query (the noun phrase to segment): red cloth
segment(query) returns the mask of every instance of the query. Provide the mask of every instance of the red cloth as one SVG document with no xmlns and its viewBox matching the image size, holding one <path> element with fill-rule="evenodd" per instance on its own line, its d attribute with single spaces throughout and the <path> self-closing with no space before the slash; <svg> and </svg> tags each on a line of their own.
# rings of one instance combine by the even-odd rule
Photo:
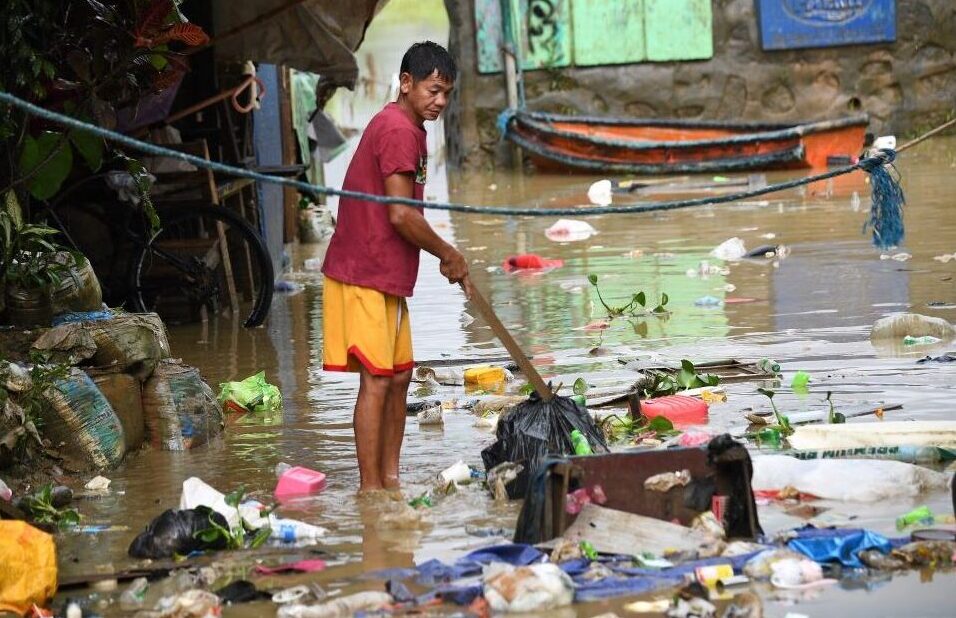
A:
<svg viewBox="0 0 956 618">
<path fill-rule="evenodd" d="M 337 223 L 321 271 L 331 278 L 344 283 L 370 288 L 395 296 L 412 297 L 418 271 L 420 250 L 400 236 L 388 219 L 388 205 L 344 197 L 340 199 Z M 414 198 L 422 200 L 427 170 L 426 132 L 424 128 L 414 123 L 396 103 L 390 103 L 368 123 L 344 180 L 343 189 L 385 196 L 384 180 L 397 172 L 415 175 Z"/>
<path fill-rule="evenodd" d="M 535 254 L 520 254 L 522 255 L 510 256 L 503 262 L 503 269 L 507 272 L 512 272 L 518 270 L 530 270 L 551 269 L 563 266 L 563 261 L 559 259 L 547 259 Z"/>
</svg>

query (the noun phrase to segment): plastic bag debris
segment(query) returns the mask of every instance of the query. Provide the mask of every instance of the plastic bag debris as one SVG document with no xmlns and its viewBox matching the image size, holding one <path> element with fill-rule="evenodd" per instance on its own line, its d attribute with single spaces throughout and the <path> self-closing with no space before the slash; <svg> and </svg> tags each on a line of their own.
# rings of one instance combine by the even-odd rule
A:
<svg viewBox="0 0 956 618">
<path fill-rule="evenodd" d="M 545 231 L 545 234 L 548 239 L 556 242 L 568 242 L 585 240 L 598 233 L 591 225 L 584 221 L 571 219 L 560 219 Z"/>
<path fill-rule="evenodd" d="M 521 254 L 507 257 L 502 264 L 503 271 L 507 273 L 522 272 L 547 272 L 559 268 L 563 266 L 563 260 L 557 259 L 548 259 L 536 254 Z"/>
<path fill-rule="evenodd" d="M 786 548 L 780 548 L 778 549 L 769 549 L 761 552 L 748 560 L 742 569 L 743 573 L 752 579 L 759 580 L 768 580 L 773 573 L 773 564 L 780 561 L 789 560 L 802 560 L 805 556 L 802 554 Z"/>
<path fill-rule="evenodd" d="M 130 556 L 136 558 L 148 558 L 152 559 L 169 558 L 175 555 L 187 555 L 195 551 L 211 549 L 222 549 L 226 547 L 226 539 L 220 536 L 213 542 L 206 542 L 199 538 L 200 533 L 212 527 L 214 523 L 224 528 L 228 528 L 228 523 L 222 515 L 205 506 L 200 506 L 193 509 L 175 510 L 171 509 L 167 510 L 154 519 L 132 542 L 128 550 Z"/>
<path fill-rule="evenodd" d="M 419 411 L 416 415 L 416 419 L 420 425 L 431 426 L 438 426 L 443 425 L 444 418 L 443 417 L 444 412 L 441 406 L 436 406 Z"/>
<path fill-rule="evenodd" d="M 669 618 L 714 618 L 716 614 L 716 607 L 708 601 L 698 597 L 689 599 L 679 598 L 675 599 L 673 605 L 667 610 L 666 615 Z"/>
<path fill-rule="evenodd" d="M 47 358 L 55 362 L 63 362 L 69 364 L 78 364 L 85 360 L 92 358 L 96 353 L 97 347 L 90 332 L 79 324 L 69 323 L 56 326 L 45 332 L 32 344 L 32 349 L 46 353 Z"/>
<path fill-rule="evenodd" d="M 471 481 L 471 468 L 461 460 L 459 461 L 442 471 L 439 475 L 443 485 L 448 485 L 454 483 L 461 483 Z"/>
<path fill-rule="evenodd" d="M 8 502 L 11 500 L 13 493 L 12 491 L 1 478 L 0 480 L 0 500 Z"/>
<path fill-rule="evenodd" d="M 624 605 L 623 609 L 632 613 L 645 613 L 660 614 L 664 613 L 670 608 L 671 602 L 666 599 L 651 601 L 636 601 Z"/>
<path fill-rule="evenodd" d="M 774 562 L 771 566 L 772 573 L 770 580 L 773 585 L 778 588 L 796 590 L 811 588 L 824 585 L 836 584 L 838 580 L 830 579 L 824 579 L 821 566 L 812 560 L 802 559 L 785 559 Z"/>
<path fill-rule="evenodd" d="M 592 183 L 588 189 L 587 194 L 588 199 L 592 205 L 606 206 L 611 204 L 613 200 L 612 183 L 609 179 L 604 179 Z"/>
<path fill-rule="evenodd" d="M 222 602 L 230 605 L 234 604 L 238 604 L 267 599 L 271 599 L 271 594 L 257 589 L 254 584 L 245 580 L 236 580 L 221 588 L 216 591 L 216 595 L 220 598 Z"/>
<path fill-rule="evenodd" d="M 464 370 L 459 367 L 431 367 L 420 365 L 415 367 L 413 377 L 414 381 L 421 382 L 433 382 L 440 385 L 453 386 L 460 386 L 465 383 L 464 376 Z"/>
<path fill-rule="evenodd" d="M 518 464 L 506 461 L 499 464 L 487 472 L 487 483 L 490 491 L 493 497 L 496 501 L 503 501 L 508 499 L 508 495 L 507 486 L 518 477 L 524 468 L 523 464 Z"/>
<path fill-rule="evenodd" d="M 328 567 L 325 561 L 317 559 L 308 559 L 306 560 L 300 560 L 295 562 L 282 564 L 274 567 L 269 567 L 262 565 L 256 565 L 254 569 L 255 573 L 263 575 L 268 575 L 288 573 L 307 573 L 321 571 Z"/>
<path fill-rule="evenodd" d="M 850 568 L 859 568 L 863 566 L 858 556 L 861 552 L 874 549 L 886 553 L 893 547 L 887 538 L 868 530 L 835 528 L 837 529 L 817 529 L 809 527 L 795 531 L 798 536 L 787 541 L 787 547 L 818 563 L 836 562 Z"/>
<path fill-rule="evenodd" d="M 239 505 L 238 509 L 228 505 L 225 500 L 226 496 L 197 477 L 190 477 L 184 481 L 179 508 L 183 510 L 194 509 L 201 506 L 205 506 L 215 511 L 225 518 L 229 529 L 238 529 L 241 525 L 241 518 L 250 528 L 257 529 L 268 523 L 266 519 L 261 516 L 259 504 L 248 502 Z"/>
<path fill-rule="evenodd" d="M 898 313 L 880 319 L 875 322 L 871 330 L 870 337 L 871 341 L 888 340 L 898 341 L 907 336 L 919 337 L 924 336 L 931 336 L 936 337 L 944 341 L 948 341 L 956 337 L 956 328 L 945 319 L 912 313 Z"/>
<path fill-rule="evenodd" d="M 141 577 L 133 580 L 120 596 L 119 602 L 121 609 L 128 611 L 134 610 L 143 606 L 146 594 L 149 587 L 149 583 L 147 577 Z"/>
<path fill-rule="evenodd" d="M 689 470 L 680 470 L 682 471 L 662 473 L 648 477 L 644 482 L 644 489 L 665 493 L 678 486 L 686 486 L 691 480 L 691 475 Z"/>
<path fill-rule="evenodd" d="M 572 603 L 574 586 L 571 578 L 556 565 L 548 563 L 517 567 L 502 563 L 491 563 L 483 576 L 484 588 L 484 596 L 494 612 L 521 612 L 542 611 L 568 605 Z"/>
<path fill-rule="evenodd" d="M 211 388 L 202 378 L 197 369 L 173 360 L 164 359 L 159 362 L 149 379 L 143 384 L 142 399 L 145 430 L 148 441 L 153 447 L 174 451 L 188 450 L 205 444 L 221 433 L 224 426 L 222 407 Z"/>
<path fill-rule="evenodd" d="M 277 614 L 278 618 L 346 618 L 362 612 L 371 612 L 383 609 L 393 602 L 393 597 L 389 594 L 384 592 L 366 591 L 316 605 L 306 605 L 296 604 L 282 605 L 279 609 Z"/>
<path fill-rule="evenodd" d="M 258 413 L 275 411 L 282 408 L 282 397 L 278 387 L 266 382 L 264 370 L 241 381 L 221 383 L 218 399 L 225 409 L 242 412 L 252 411 Z M 234 406 L 240 407 L 237 411 Z"/>
<path fill-rule="evenodd" d="M 827 499 L 868 502 L 904 496 L 915 496 L 927 490 L 948 488 L 951 475 L 896 461 L 883 460 L 829 459 L 805 461 L 782 455 L 766 455 L 753 458 L 753 475 L 751 484 L 754 491 L 779 490 L 785 487 L 792 487 L 800 492 Z"/>
<path fill-rule="evenodd" d="M 744 257 L 747 252 L 743 241 L 736 236 L 725 241 L 712 250 L 710 255 L 716 258 L 724 260 L 738 260 Z"/>
<path fill-rule="evenodd" d="M 104 492 L 108 490 L 112 480 L 102 476 L 96 476 L 84 485 L 85 489 L 92 491 L 100 491 Z"/>
<path fill-rule="evenodd" d="M 557 396 L 545 403 L 533 393 L 529 399 L 515 407 L 499 419 L 496 433 L 497 441 L 482 451 L 482 457 L 487 473 L 503 462 L 522 463 L 525 467 L 507 487 L 508 494 L 512 499 L 524 497 L 530 477 L 543 459 L 549 456 L 571 455 L 575 452 L 570 433 L 577 428 L 587 439 L 594 453 L 607 453 L 608 449 L 603 433 L 596 425 L 590 414 L 569 398 Z"/>
<path fill-rule="evenodd" d="M 600 505 L 603 505 L 608 501 L 601 485 L 594 485 L 593 487 L 581 488 L 568 493 L 565 502 L 565 508 L 566 512 L 572 515 L 576 515 L 583 509 L 584 505 L 592 503 Z"/>
<path fill-rule="evenodd" d="M 903 338 L 903 346 L 928 345 L 934 345 L 939 343 L 942 341 L 940 338 L 928 335 L 920 336 L 916 337 L 908 335 Z"/>
<path fill-rule="evenodd" d="M 34 603 L 42 607 L 53 597 L 57 588 L 57 573 L 56 550 L 53 537 L 21 521 L 0 521 L 0 604 L 0 613 L 9 611 L 24 615 Z"/>
<path fill-rule="evenodd" d="M 142 611 L 136 614 L 142 618 L 209 618 L 218 617 L 221 613 L 221 603 L 219 597 L 215 594 L 206 590 L 193 589 L 174 596 L 165 597 L 160 600 L 154 611 Z"/>
<path fill-rule="evenodd" d="M 284 589 L 273 594 L 271 600 L 277 604 L 282 604 L 297 603 L 314 594 L 313 589 L 305 585 L 299 585 Z M 322 598 L 317 598 L 317 600 L 322 600 Z"/>
</svg>

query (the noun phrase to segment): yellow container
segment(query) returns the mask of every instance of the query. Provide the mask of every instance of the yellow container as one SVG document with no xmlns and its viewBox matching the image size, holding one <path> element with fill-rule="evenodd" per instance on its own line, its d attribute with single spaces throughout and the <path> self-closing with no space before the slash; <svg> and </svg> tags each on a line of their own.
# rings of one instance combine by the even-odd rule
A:
<svg viewBox="0 0 956 618">
<path fill-rule="evenodd" d="M 728 579 L 734 576 L 733 566 L 729 564 L 714 565 L 699 567 L 695 568 L 695 577 L 700 584 L 711 587 L 716 586 L 718 582 Z"/>
<path fill-rule="evenodd" d="M 485 387 L 492 387 L 503 383 L 506 379 L 504 368 L 487 366 L 480 366 L 466 369 L 464 373 L 464 380 L 466 385 L 471 385 Z"/>
</svg>

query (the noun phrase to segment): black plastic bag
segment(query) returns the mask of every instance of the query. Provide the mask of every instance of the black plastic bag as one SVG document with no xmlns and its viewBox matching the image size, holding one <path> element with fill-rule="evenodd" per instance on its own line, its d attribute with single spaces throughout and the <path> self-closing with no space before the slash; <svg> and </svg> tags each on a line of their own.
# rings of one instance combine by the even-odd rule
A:
<svg viewBox="0 0 956 618">
<path fill-rule="evenodd" d="M 154 519 L 141 534 L 134 539 L 129 548 L 128 553 L 131 557 L 156 559 L 180 555 L 184 556 L 196 551 L 225 549 L 226 539 L 219 535 L 214 542 L 203 541 L 199 536 L 204 531 L 212 527 L 210 519 L 223 528 L 228 529 L 229 525 L 226 519 L 220 514 L 203 505 L 195 509 L 181 510 L 169 509 Z"/>
<path fill-rule="evenodd" d="M 586 437 L 594 454 L 607 453 L 608 449 L 604 436 L 587 411 L 567 397 L 555 397 L 545 403 L 534 392 L 529 398 L 501 416 L 497 425 L 496 442 L 482 451 L 482 458 L 487 472 L 502 462 L 522 463 L 524 468 L 514 481 L 505 486 L 510 499 L 525 498 L 530 478 L 534 475 L 542 461 L 549 456 L 565 456 L 575 454 L 571 439 L 571 432 L 576 429 Z"/>
</svg>

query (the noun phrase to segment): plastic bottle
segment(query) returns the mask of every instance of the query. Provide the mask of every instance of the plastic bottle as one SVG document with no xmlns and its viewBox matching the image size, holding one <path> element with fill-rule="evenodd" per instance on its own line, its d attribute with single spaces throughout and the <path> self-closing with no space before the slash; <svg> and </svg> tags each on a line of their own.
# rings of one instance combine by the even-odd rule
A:
<svg viewBox="0 0 956 618">
<path fill-rule="evenodd" d="M 756 435 L 756 439 L 758 444 L 774 446 L 780 446 L 781 440 L 781 436 L 778 429 L 771 427 L 767 427 L 760 430 Z"/>
<path fill-rule="evenodd" d="M 916 337 L 908 335 L 903 338 L 903 345 L 930 345 L 938 343 L 942 340 L 941 339 L 930 335 Z"/>
<path fill-rule="evenodd" d="M 586 407 L 586 399 L 585 395 L 581 394 L 572 394 L 569 398 L 573 401 L 579 406 Z"/>
<path fill-rule="evenodd" d="M 806 389 L 808 385 L 811 380 L 810 374 L 804 371 L 797 371 L 792 378 L 791 387 L 796 390 L 799 389 Z"/>
<path fill-rule="evenodd" d="M 592 455 L 592 450 L 587 439 L 580 431 L 575 429 L 570 434 L 571 441 L 576 455 Z"/>
<path fill-rule="evenodd" d="M 325 537 L 327 533 L 326 529 L 299 521 L 291 519 L 280 518 L 270 513 L 269 518 L 269 523 L 271 530 L 271 537 L 280 541 L 289 543 L 299 541 L 312 541 L 321 539 Z"/>
<path fill-rule="evenodd" d="M 766 358 L 761 358 L 756 364 L 757 368 L 766 373 L 779 374 L 781 370 L 779 363 L 778 363 L 772 359 Z"/>
<path fill-rule="evenodd" d="M 934 515 L 927 505 L 923 505 L 897 518 L 896 523 L 897 530 L 901 530 L 912 525 L 921 523 L 932 524 L 934 521 Z"/>
<path fill-rule="evenodd" d="M 284 462 L 278 462 L 275 467 L 275 475 L 277 479 L 282 477 L 285 473 L 293 467 L 292 465 Z"/>
<path fill-rule="evenodd" d="M 127 589 L 120 595 L 120 603 L 122 609 L 129 610 L 133 610 L 143 606 L 149 585 L 148 579 L 143 576 L 132 581 Z"/>
</svg>

